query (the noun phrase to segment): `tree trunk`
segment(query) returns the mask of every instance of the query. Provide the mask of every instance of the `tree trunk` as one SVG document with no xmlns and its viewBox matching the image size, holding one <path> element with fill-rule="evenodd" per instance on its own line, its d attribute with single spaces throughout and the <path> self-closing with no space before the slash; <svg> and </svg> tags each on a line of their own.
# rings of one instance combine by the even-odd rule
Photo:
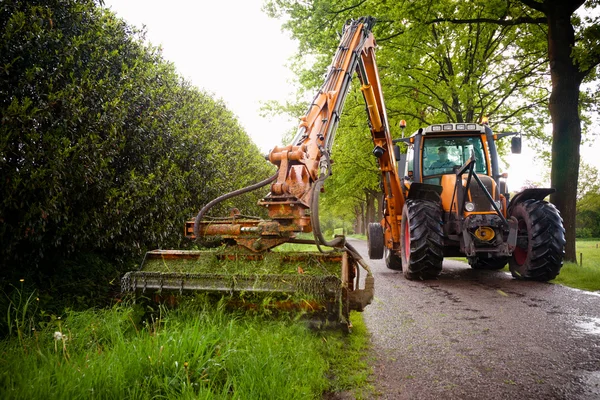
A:
<svg viewBox="0 0 600 400">
<path fill-rule="evenodd" d="M 368 226 L 369 223 L 375 222 L 376 214 L 375 194 L 367 190 L 366 195 L 366 217 L 365 226 Z"/>
<path fill-rule="evenodd" d="M 355 206 L 354 210 L 355 212 L 355 220 L 354 229 L 355 233 L 360 234 L 366 234 L 365 226 L 364 221 L 364 204 L 362 203 L 359 205 Z"/>
<path fill-rule="evenodd" d="M 385 194 L 382 192 L 378 192 L 377 195 L 377 210 L 376 221 L 381 221 L 383 217 L 384 207 Z"/>
<path fill-rule="evenodd" d="M 570 20 L 572 13 L 561 7 L 561 2 L 556 2 L 553 7 L 547 7 L 548 27 L 548 47 L 552 85 L 552 91 L 549 101 L 549 109 L 553 126 L 552 157 L 551 186 L 557 190 L 550 198 L 561 213 L 566 231 L 565 261 L 576 261 L 575 240 L 575 223 L 577 187 L 580 157 L 579 150 L 581 139 L 581 132 L 579 112 L 579 91 L 582 77 L 578 67 L 571 57 L 571 50 L 575 43 L 573 27 Z"/>
</svg>

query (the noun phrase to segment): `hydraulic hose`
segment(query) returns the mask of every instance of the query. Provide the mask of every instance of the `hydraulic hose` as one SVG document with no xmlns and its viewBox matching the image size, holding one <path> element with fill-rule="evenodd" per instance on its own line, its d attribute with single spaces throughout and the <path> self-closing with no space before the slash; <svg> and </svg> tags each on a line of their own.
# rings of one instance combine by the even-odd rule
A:
<svg viewBox="0 0 600 400">
<path fill-rule="evenodd" d="M 320 228 L 319 213 L 319 195 L 324 182 L 328 175 L 322 174 L 315 183 L 311 198 L 311 223 L 316 244 L 320 252 L 325 253 L 326 251 L 322 250 L 320 246 L 337 247 L 343 247 L 345 243 L 345 238 L 336 238 L 331 241 L 327 241 L 324 237 Z"/>
<path fill-rule="evenodd" d="M 197 239 L 199 236 L 199 228 L 200 222 L 205 214 L 215 205 L 230 198 L 238 196 L 243 194 L 260 188 L 276 180 L 278 175 L 278 172 L 272 176 L 264 180 L 249 186 L 231 192 L 218 197 L 207 204 L 200 210 L 195 219 L 194 230 L 194 234 Z"/>
<path fill-rule="evenodd" d="M 315 240 L 314 244 L 315 244 L 321 253 L 326 253 L 329 251 L 324 251 L 320 246 L 335 247 L 339 248 L 341 247 L 345 248 L 356 261 L 366 270 L 368 275 L 372 275 L 369 265 L 364 260 L 356 249 L 342 237 L 336 238 L 331 241 L 326 241 L 320 228 L 319 213 L 319 195 L 324 182 L 328 175 L 322 174 L 315 183 L 311 199 L 311 223 Z"/>
</svg>

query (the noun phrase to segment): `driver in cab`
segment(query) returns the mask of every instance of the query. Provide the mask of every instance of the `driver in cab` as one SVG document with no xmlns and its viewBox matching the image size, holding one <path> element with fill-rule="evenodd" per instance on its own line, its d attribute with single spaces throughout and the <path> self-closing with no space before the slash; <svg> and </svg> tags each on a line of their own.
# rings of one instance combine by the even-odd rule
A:
<svg viewBox="0 0 600 400">
<path fill-rule="evenodd" d="M 446 147 L 438 147 L 438 159 L 430 165 L 427 169 L 430 174 L 442 174 L 451 171 L 454 163 L 448 160 L 448 155 Z"/>
</svg>

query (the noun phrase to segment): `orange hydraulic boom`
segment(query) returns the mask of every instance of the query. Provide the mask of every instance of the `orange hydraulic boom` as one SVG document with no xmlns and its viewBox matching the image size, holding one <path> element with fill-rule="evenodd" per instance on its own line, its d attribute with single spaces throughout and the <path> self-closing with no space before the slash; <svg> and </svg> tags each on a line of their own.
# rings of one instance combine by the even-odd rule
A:
<svg viewBox="0 0 600 400">
<path fill-rule="evenodd" d="M 353 74 L 357 72 L 365 102 L 374 146 L 373 154 L 377 157 L 382 175 L 386 202 L 385 218 L 391 229 L 387 241 L 395 244 L 394 248 L 399 247 L 400 238 L 399 221 L 404 203 L 389 128 L 375 57 L 375 40 L 371 31 L 374 19 L 370 17 L 349 22 L 344 28 L 341 41 L 323 84 L 300 123 L 297 133 L 291 144 L 283 147 L 275 147 L 268 156 L 269 161 L 278 167 L 278 173 L 267 181 L 272 184 L 270 193 L 258 203 L 268 208 L 270 221 L 248 221 L 243 224 L 232 224 L 228 222 L 202 221 L 203 217 L 208 208 L 203 209 L 195 220 L 188 223 L 186 232 L 189 237 L 209 238 L 216 236 L 233 240 L 238 244 L 256 252 L 263 251 L 291 240 L 296 232 L 314 232 L 316 241 L 319 245 L 338 246 L 343 245 L 342 241 L 327 242 L 321 234 L 318 218 L 318 197 L 324 181 L 330 174 L 331 164 L 330 155 L 336 131 Z"/>
</svg>

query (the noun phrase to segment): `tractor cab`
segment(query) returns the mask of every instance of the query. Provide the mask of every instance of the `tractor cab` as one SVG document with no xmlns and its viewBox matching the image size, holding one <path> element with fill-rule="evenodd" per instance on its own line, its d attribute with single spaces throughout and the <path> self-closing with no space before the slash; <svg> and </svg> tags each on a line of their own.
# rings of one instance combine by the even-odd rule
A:
<svg viewBox="0 0 600 400">
<path fill-rule="evenodd" d="M 488 175 L 498 181 L 500 177 L 495 140 L 506 135 L 494 135 L 491 129 L 486 125 L 461 123 L 455 124 L 448 123 L 429 126 L 425 128 L 421 128 L 408 138 L 396 139 L 396 143 L 401 142 L 406 143 L 408 147 L 405 159 L 399 158 L 399 168 L 406 171 L 406 175 L 411 181 L 416 182 L 439 185 L 441 176 L 447 174 L 453 174 L 470 159 L 473 154 L 475 158 L 475 173 L 482 175 Z"/>
<path fill-rule="evenodd" d="M 407 279 L 434 279 L 441 273 L 443 257 L 465 256 L 473 269 L 499 270 L 508 263 L 512 276 L 543 281 L 553 279 L 560 272 L 564 250 L 564 229 L 559 211 L 544 199 L 555 190 L 551 188 L 530 188 L 518 193 L 510 200 L 504 176 L 500 174 L 496 141 L 511 135 L 511 151 L 519 154 L 521 150 L 521 134 L 512 132 L 495 133 L 485 124 L 463 123 L 445 123 L 421 128 L 408 138 L 394 139 L 394 143 L 405 143 L 407 152 L 403 154 L 398 145 L 394 149 L 401 187 L 405 199 L 400 226 L 400 241 L 390 241 L 385 218 L 378 224 L 369 224 L 369 254 L 383 255 L 378 246 L 386 240 L 385 262 L 388 269 L 401 270 Z"/>
</svg>

